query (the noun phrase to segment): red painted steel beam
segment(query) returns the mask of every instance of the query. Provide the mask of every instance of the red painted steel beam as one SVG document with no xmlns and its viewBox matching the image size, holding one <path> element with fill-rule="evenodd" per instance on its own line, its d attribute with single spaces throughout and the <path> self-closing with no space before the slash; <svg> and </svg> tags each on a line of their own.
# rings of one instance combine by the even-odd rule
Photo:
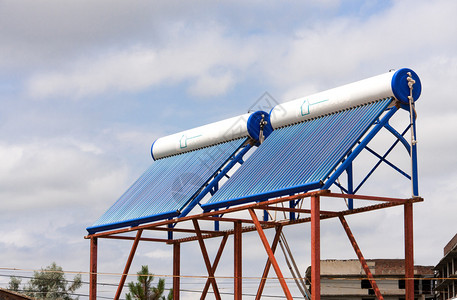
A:
<svg viewBox="0 0 457 300">
<path fill-rule="evenodd" d="M 400 205 L 407 203 L 423 202 L 423 198 L 417 197 L 405 199 L 377 197 L 331 193 L 325 190 L 323 191 L 318 191 L 270 200 L 264 202 L 234 207 L 223 210 L 210 212 L 197 215 L 189 216 L 178 219 L 160 221 L 155 223 L 142 225 L 134 227 L 127 228 L 103 232 L 85 236 L 86 239 L 95 238 L 106 238 L 112 235 L 134 232 L 141 229 L 148 230 L 164 230 L 161 226 L 165 226 L 171 224 L 189 221 L 195 219 L 199 219 L 213 216 L 221 214 L 227 214 L 245 210 L 250 208 L 257 209 L 263 209 L 267 206 L 283 202 L 311 197 L 313 195 L 319 195 L 327 197 L 346 198 L 350 197 L 354 199 L 369 200 L 388 201 L 385 199 L 390 199 L 394 201 L 375 205 L 368 206 L 351 210 L 336 212 L 327 212 L 335 216 L 341 214 L 348 215 L 373 210 Z M 209 231 L 209 233 L 215 236 L 221 236 L 222 234 L 218 235 L 216 231 Z M 168 241 L 168 243 L 174 243 L 174 241 Z M 207 231 L 202 231 L 202 233 L 206 233 Z M 182 240 L 175 240 L 179 242 Z"/>
<path fill-rule="evenodd" d="M 414 300 L 414 253 L 413 230 L 413 203 L 408 203 L 404 205 L 404 216 L 405 238 L 405 284 L 406 300 Z"/>
<path fill-rule="evenodd" d="M 242 300 L 242 225 L 241 221 L 236 221 L 238 222 L 234 222 L 234 300 Z"/>
<path fill-rule="evenodd" d="M 146 224 L 133 227 L 101 232 L 85 236 L 86 240 L 95 237 L 105 237 L 111 235 L 131 232 L 142 229 L 146 229 L 151 230 L 157 227 L 164 226 L 170 224 L 183 222 L 195 219 L 199 219 L 210 216 L 217 216 L 221 214 L 225 214 L 242 211 L 252 208 L 253 209 L 260 209 L 266 205 L 271 205 L 288 201 L 302 199 L 317 195 L 318 196 L 342 198 L 350 198 L 354 199 L 378 201 L 397 202 L 403 204 L 407 202 L 419 202 L 424 200 L 422 198 L 416 197 L 409 199 L 392 198 L 372 196 L 345 194 L 332 193 L 328 190 L 320 190 L 316 191 L 310 192 L 265 201 L 260 203 L 253 203 L 245 205 L 237 206 L 222 210 L 209 212 L 185 217 L 177 219 L 167 220 L 157 222 L 150 224 Z"/>
<path fill-rule="evenodd" d="M 214 274 L 209 258 L 206 247 L 203 240 L 199 225 L 197 220 L 193 219 L 194 228 L 195 228 L 197 234 L 198 240 L 202 253 L 209 277 L 208 278 L 211 282 L 212 288 L 213 286 L 213 291 L 216 298 L 216 299 L 220 300 L 221 298 L 217 285 Z"/>
<path fill-rule="evenodd" d="M 114 300 L 119 300 L 121 294 L 132 262 L 142 234 L 143 230 L 138 230 L 133 244 L 127 261 L 124 270 L 123 274 L 121 277 L 121 279 L 115 295 Z"/>
<path fill-rule="evenodd" d="M 266 237 L 261 225 L 256 215 L 254 210 L 252 208 L 248 210 L 254 222 L 257 231 L 266 251 L 268 256 L 271 263 L 272 264 L 285 295 L 288 300 L 292 300 L 293 299 L 291 295 L 290 291 L 284 278 L 281 271 L 279 266 Z"/>
<path fill-rule="evenodd" d="M 177 243 L 173 244 L 173 300 L 179 300 L 180 296 L 180 251 L 181 245 L 180 243 Z"/>
<path fill-rule="evenodd" d="M 321 195 L 324 197 L 343 198 L 348 198 L 361 200 L 380 201 L 391 202 L 395 202 L 404 203 L 412 199 L 408 199 L 396 198 L 386 197 L 372 196 L 362 195 L 348 194 L 334 193 L 329 192 L 326 194 Z"/>
<path fill-rule="evenodd" d="M 378 300 L 382 300 L 384 299 L 371 272 L 361 251 L 346 220 L 344 216 L 340 216 L 339 218 L 342 225 L 345 230 L 348 237 L 354 249 L 363 268 L 372 287 Z"/>
<path fill-rule="evenodd" d="M 321 220 L 333 218 L 341 216 L 349 215 L 382 209 L 397 206 L 404 205 L 404 203 L 394 202 L 388 202 L 384 203 L 367 206 L 350 210 L 340 211 L 327 211 L 319 210 L 321 214 L 320 217 Z M 279 222 L 265 222 L 267 223 L 261 227 L 265 228 L 272 228 L 278 226 L 285 226 L 303 223 L 311 222 L 311 217 L 307 217 L 294 220 L 286 220 Z M 256 230 L 255 226 L 248 226 L 243 228 L 243 232 L 250 232 Z M 195 237 L 186 237 L 188 238 L 179 239 L 175 240 L 181 242 L 187 242 L 195 239 Z M 417 198 L 419 199 L 409 199 L 406 201 L 413 203 L 422 201 L 424 200 Z M 226 231 L 220 231 L 229 234 L 233 234 L 233 230 L 228 230 Z M 264 207 L 257 207 L 254 209 L 264 209 Z M 203 236 L 203 238 L 212 238 L 209 236 Z M 308 211 L 311 212 L 311 210 Z"/>
<path fill-rule="evenodd" d="M 202 220 L 212 221 L 231 222 L 238 222 L 251 224 L 254 222 L 251 220 L 249 220 L 237 218 L 217 217 L 203 217 L 199 219 Z M 274 224 L 277 222 L 273 221 L 258 221 L 262 224 Z"/>
<path fill-rule="evenodd" d="M 212 270 L 213 274 L 214 274 L 216 270 L 222 254 L 229 236 L 227 233 L 226 235 L 224 235 L 220 245 L 214 261 L 212 266 Z M 205 286 L 202 293 L 201 299 L 205 299 L 211 283 L 210 279 L 208 278 L 206 282 Z"/>
<path fill-rule="evenodd" d="M 264 206 L 261 208 L 266 210 L 283 211 L 288 212 L 303 213 L 310 214 L 312 210 L 308 209 L 302 209 L 292 208 L 282 207 L 268 206 Z M 338 212 L 332 211 L 322 211 L 321 209 L 321 213 L 324 214 L 331 214 L 338 215 Z"/>
<path fill-rule="evenodd" d="M 152 238 L 142 238 L 138 239 L 141 241 L 154 242 L 161 242 L 168 243 L 169 241 L 168 239 Z M 135 240 L 136 238 L 137 237 L 123 236 L 108 236 L 103 238 L 110 239 L 127 240 Z"/>
<path fill-rule="evenodd" d="M 260 300 L 262 294 L 265 286 L 268 275 L 271 266 L 271 262 L 268 258 L 267 260 L 258 290 L 256 296 L 256 300 Z M 274 254 L 278 244 L 282 230 L 282 226 L 277 226 L 276 229 L 276 233 L 271 246 L 272 253 Z"/>
<path fill-rule="evenodd" d="M 319 190 L 301 194 L 269 200 L 261 203 L 254 203 L 246 205 L 233 207 L 224 210 L 216 211 L 209 212 L 196 215 L 188 216 L 177 219 L 160 221 L 150 224 L 146 224 L 133 227 L 126 228 L 96 233 L 89 235 L 85 236 L 86 239 L 89 239 L 93 237 L 102 237 L 110 235 L 131 232 L 142 229 L 152 229 L 156 227 L 163 226 L 174 223 L 185 222 L 185 221 L 201 219 L 201 218 L 209 216 L 217 216 L 221 214 L 226 214 L 240 211 L 244 211 L 250 208 L 259 208 L 265 205 L 269 205 L 288 201 L 301 199 L 309 197 L 313 195 L 326 195 L 330 193 L 328 190 Z"/>
<path fill-rule="evenodd" d="M 311 300 L 320 300 L 320 201 L 319 196 L 311 196 Z"/>
<path fill-rule="evenodd" d="M 148 228 L 144 230 L 155 231 L 169 231 L 181 233 L 195 233 L 195 230 L 193 229 L 180 228 L 172 227 L 155 227 L 151 228 Z M 204 234 L 210 234 L 217 233 L 217 231 L 205 230 L 200 231 Z"/>
<path fill-rule="evenodd" d="M 89 300 L 96 300 L 97 296 L 97 254 L 98 242 L 97 238 L 91 238 L 90 243 L 90 281 L 89 296 Z"/>
</svg>

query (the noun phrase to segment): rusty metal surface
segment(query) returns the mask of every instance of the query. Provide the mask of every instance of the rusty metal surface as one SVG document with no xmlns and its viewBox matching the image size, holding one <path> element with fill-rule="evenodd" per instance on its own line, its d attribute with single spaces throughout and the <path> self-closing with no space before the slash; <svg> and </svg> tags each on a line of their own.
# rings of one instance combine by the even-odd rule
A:
<svg viewBox="0 0 457 300">
<path fill-rule="evenodd" d="M 312 226 L 311 248 L 312 252 L 312 266 L 319 269 L 320 251 L 320 221 L 333 218 L 344 218 L 344 216 L 367 212 L 397 206 L 405 206 L 405 244 L 406 278 L 414 278 L 409 266 L 413 264 L 412 217 L 412 205 L 424 200 L 418 197 L 404 199 L 359 195 L 352 195 L 333 193 L 327 190 L 323 190 L 269 200 L 264 202 L 244 205 L 213 212 L 199 214 L 176 219 L 161 221 L 129 228 L 98 233 L 86 236 L 87 239 L 91 239 L 91 272 L 96 273 L 96 246 L 92 244 L 99 238 L 126 240 L 133 240 L 135 248 L 139 241 L 156 242 L 171 244 L 178 249 L 181 243 L 195 241 L 199 242 L 208 272 L 208 280 L 205 288 L 206 294 L 210 285 L 212 284 L 216 299 L 220 299 L 214 274 L 219 259 L 228 237 L 232 235 L 257 231 L 262 240 L 263 230 L 311 222 Z M 330 198 L 350 198 L 358 200 L 358 205 L 365 205 L 351 210 L 329 211 L 321 211 L 318 203 Z M 300 213 L 304 215 L 294 220 L 286 218 L 266 221 L 260 221 L 255 214 L 255 210 L 265 210 Z M 277 276 L 283 280 L 282 286 L 286 297 L 290 293 L 276 261 L 276 268 L 272 261 L 274 257 L 274 241 L 271 247 L 265 239 L 263 243 L 269 257 L 264 272 L 272 266 L 275 270 Z M 209 260 L 205 245 L 204 239 L 223 237 L 220 250 L 212 265 Z M 237 223 L 237 228 L 220 231 L 200 229 L 199 223 L 216 222 L 214 221 Z M 288 201 L 310 201 L 311 209 L 304 209 L 274 206 Z M 140 232 L 145 230 L 151 235 L 164 234 L 171 231 L 180 234 L 174 239 L 170 239 L 158 237 L 141 236 Z M 178 286 L 175 296 L 179 300 L 179 269 L 174 270 L 174 276 L 173 284 Z M 241 218 L 232 214 L 245 211 L 250 213 L 251 219 Z M 236 254 L 234 258 L 234 267 L 240 268 L 241 255 Z M 314 300 L 319 299 L 319 286 L 314 285 Z M 91 300 L 96 300 L 96 288 L 90 288 Z M 241 280 L 235 279 L 236 291 L 241 290 Z M 414 281 L 406 280 L 407 299 L 411 290 L 408 286 Z M 263 292 L 262 280 L 259 286 L 258 298 Z M 91 277 L 91 281 L 96 287 L 96 275 Z M 241 277 L 240 272 L 237 268 L 234 278 Z M 131 255 L 132 259 L 136 249 L 132 246 Z M 319 278 L 316 271 L 314 275 L 315 281 Z M 179 258 L 174 254 L 175 261 L 179 262 Z M 379 204 L 372 204 L 372 201 L 379 201 Z M 194 224 L 193 228 L 188 226 L 189 223 Z M 133 237 L 131 233 L 137 233 Z"/>
<path fill-rule="evenodd" d="M 229 236 L 227 233 L 226 235 L 224 235 L 220 245 L 212 266 L 212 271 L 214 274 L 216 270 L 221 257 L 227 241 Z M 201 299 L 203 299 L 205 298 L 210 286 L 211 282 L 209 278 L 208 278 L 205 284 L 205 286 L 202 293 Z"/>
<path fill-rule="evenodd" d="M 214 295 L 216 299 L 220 300 L 221 298 L 217 284 L 214 274 L 214 272 L 210 262 L 208 254 L 202 235 L 200 231 L 200 227 L 198 222 L 199 221 L 194 219 L 193 221 L 192 219 L 197 234 L 198 240 L 202 254 L 208 274 L 208 278 L 210 281 L 213 288 Z"/>
<path fill-rule="evenodd" d="M 320 300 L 320 219 L 320 196 L 312 196 L 311 199 L 311 245 L 313 245 L 311 248 L 311 300 Z"/>
<path fill-rule="evenodd" d="M 339 217 L 339 218 L 342 225 L 345 230 L 349 240 L 363 268 L 372 287 L 378 300 L 382 300 L 384 299 L 375 280 L 361 251 L 346 220 L 343 215 Z"/>
<path fill-rule="evenodd" d="M 249 209 L 249 212 L 254 222 L 256 229 L 264 247 L 266 251 L 270 261 L 274 269 L 285 295 L 288 300 L 292 300 L 293 298 L 292 297 L 289 289 L 279 266 L 266 237 L 261 225 L 253 209 Z"/>
<path fill-rule="evenodd" d="M 181 265 L 180 260 L 181 254 L 180 256 L 181 250 L 180 245 L 181 244 L 177 243 L 173 245 L 173 299 L 175 300 L 179 300 L 180 296 L 180 267 Z"/>
<path fill-rule="evenodd" d="M 97 292 L 97 267 L 98 261 L 97 262 L 98 248 L 98 242 L 97 238 L 93 238 L 89 241 L 91 241 L 90 246 L 90 279 L 89 296 L 89 300 L 96 300 Z"/>
<path fill-rule="evenodd" d="M 404 205 L 404 216 L 405 248 L 405 279 L 406 300 L 414 300 L 414 256 L 413 233 L 413 203 L 408 203 Z"/>
<path fill-rule="evenodd" d="M 128 258 L 125 266 L 124 271 L 119 284 L 114 300 L 118 300 L 119 299 L 123 289 L 125 282 L 128 273 L 139 243 L 143 230 L 138 230 L 137 233 L 136 237 L 133 244 Z"/>
<path fill-rule="evenodd" d="M 262 294 L 265 286 L 268 275 L 271 266 L 271 262 L 268 258 L 267 260 L 261 280 L 256 296 L 256 300 L 260 300 Z M 272 243 L 271 246 L 272 253 L 274 254 L 276 250 L 281 234 L 282 230 L 282 226 L 277 226 L 276 229 L 276 233 Z"/>
</svg>

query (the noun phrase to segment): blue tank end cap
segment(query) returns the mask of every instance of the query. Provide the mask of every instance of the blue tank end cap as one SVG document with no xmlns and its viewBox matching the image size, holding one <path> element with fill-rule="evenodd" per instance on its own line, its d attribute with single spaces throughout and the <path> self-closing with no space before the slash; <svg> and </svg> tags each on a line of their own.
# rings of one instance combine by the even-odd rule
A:
<svg viewBox="0 0 457 300">
<path fill-rule="evenodd" d="M 411 73 L 411 77 L 415 80 L 415 84 L 413 86 L 413 90 L 412 94 L 414 101 L 417 101 L 421 94 L 421 90 L 422 90 L 420 78 L 418 76 L 413 70 L 407 68 L 403 68 L 397 71 L 396 71 L 392 78 L 391 87 L 395 97 L 398 100 L 403 104 L 408 104 L 409 102 L 408 96 L 410 95 L 410 91 L 407 80 L 409 71 Z"/>
<path fill-rule="evenodd" d="M 254 139 L 258 141 L 259 141 L 260 129 L 260 123 L 262 119 L 262 115 L 264 115 L 264 119 L 268 123 L 264 126 L 263 131 L 264 138 L 266 138 L 270 135 L 273 130 L 272 126 L 271 125 L 270 116 L 267 112 L 263 111 L 256 111 L 249 116 L 247 123 L 247 127 L 249 136 Z"/>
<path fill-rule="evenodd" d="M 151 147 L 151 151 L 150 149 L 152 159 L 155 161 L 156 160 L 153 153 L 153 149 L 154 145 L 157 140 L 156 140 L 152 143 Z"/>
</svg>

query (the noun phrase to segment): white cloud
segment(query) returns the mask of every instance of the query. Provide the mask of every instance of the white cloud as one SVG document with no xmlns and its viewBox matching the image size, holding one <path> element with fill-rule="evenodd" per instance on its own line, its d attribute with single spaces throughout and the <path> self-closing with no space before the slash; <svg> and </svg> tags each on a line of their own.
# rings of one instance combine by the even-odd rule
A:
<svg viewBox="0 0 457 300">
<path fill-rule="evenodd" d="M 0 233 L 1 236 L 0 243 L 6 244 L 4 245 L 8 246 L 12 246 L 18 248 L 28 247 L 32 247 L 37 241 L 34 235 L 22 228 L 18 228 L 16 229 L 11 231 L 7 230 L 2 230 Z"/>
<path fill-rule="evenodd" d="M 232 74 L 225 73 L 227 74 L 215 75 L 207 75 L 200 77 L 196 80 L 196 83 L 192 85 L 189 89 L 190 94 L 199 97 L 211 97 L 220 95 L 226 93 L 234 84 L 235 80 Z"/>
<path fill-rule="evenodd" d="M 172 251 L 169 250 L 171 249 L 165 250 L 158 249 L 144 254 L 144 256 L 150 258 L 162 260 L 160 259 L 169 259 L 173 257 Z"/>
<path fill-rule="evenodd" d="M 136 46 L 116 52 L 106 53 L 97 57 L 79 59 L 67 69 L 56 71 L 48 71 L 34 74 L 27 83 L 27 94 L 34 98 L 60 97 L 69 98 L 80 98 L 105 93 L 126 92 L 138 92 L 154 86 L 175 84 L 190 80 L 191 84 L 189 90 L 192 94 L 200 96 L 218 95 L 227 91 L 235 81 L 232 71 L 247 68 L 255 56 L 253 51 L 248 47 L 240 45 L 239 41 L 224 37 L 224 31 L 217 27 L 202 32 L 200 27 L 193 31 L 179 24 L 170 30 L 170 42 L 163 48 Z"/>
<path fill-rule="evenodd" d="M 2 200 L 2 210 L 7 211 L 12 211 L 51 207 L 74 207 L 93 203 L 96 208 L 96 203 L 105 200 L 111 200 L 120 194 L 119 189 L 112 189 L 113 186 L 125 185 L 126 176 L 126 170 L 121 166 L 106 162 L 103 158 L 93 153 L 101 151 L 96 147 L 87 143 L 78 144 L 74 139 L 69 143 L 65 143 L 53 141 L 46 141 L 17 145 L 4 144 L 0 145 L 0 172 L 0 196 Z"/>
</svg>

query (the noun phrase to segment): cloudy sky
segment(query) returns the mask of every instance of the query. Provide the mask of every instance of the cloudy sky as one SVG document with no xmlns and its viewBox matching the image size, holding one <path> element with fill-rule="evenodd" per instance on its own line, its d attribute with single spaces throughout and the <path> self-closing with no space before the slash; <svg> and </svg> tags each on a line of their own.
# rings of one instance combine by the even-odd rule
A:
<svg viewBox="0 0 457 300">
<path fill-rule="evenodd" d="M 86 230 L 128 187 L 152 162 L 149 153 L 151 143 L 161 136 L 244 113 L 266 91 L 279 101 L 285 101 L 403 67 L 413 68 L 421 78 L 424 90 L 417 105 L 420 184 L 420 194 L 426 201 L 415 206 L 415 252 L 417 264 L 435 265 L 442 256 L 444 246 L 457 232 L 455 222 L 457 183 L 454 128 L 457 124 L 457 102 L 454 98 L 457 78 L 457 2 L 452 0 L 357 1 L 353 0 L 297 1 L 129 1 L 112 0 L 88 1 L 32 1 L 0 0 L 0 225 L 0 287 L 6 287 L 9 273 L 24 277 L 54 261 L 66 270 L 87 272 L 89 268 L 89 242 L 83 239 Z M 348 220 L 367 258 L 402 258 L 402 209 L 392 209 Z M 171 275 L 171 248 L 155 244 L 142 246 L 132 268 L 134 273 L 141 264 L 148 264 L 155 274 Z M 356 258 L 346 239 L 339 239 L 342 233 L 339 224 L 330 221 L 323 225 L 322 258 Z M 99 272 L 122 272 L 130 243 L 101 241 Z M 410 187 L 407 181 L 394 181 L 387 175 L 370 185 L 375 193 L 409 197 Z M 289 230 L 299 261 L 304 269 L 309 263 L 309 228 L 301 227 Z M 195 254 L 184 259 L 182 274 L 205 275 L 196 245 L 189 245 L 186 252 Z M 256 235 L 246 235 L 246 247 L 251 250 L 259 246 Z M 246 266 L 258 260 L 262 269 L 263 260 L 249 251 L 245 254 Z M 190 290 L 202 280 L 190 278 L 183 280 L 184 287 Z M 100 295 L 110 297 L 112 286 L 99 287 Z M 116 282 L 115 276 L 101 276 L 101 282 Z M 252 292 L 256 282 L 246 282 L 246 292 Z M 185 299 L 194 299 L 196 294 L 190 292 L 182 294 Z M 86 295 L 88 286 L 84 285 L 79 293 Z M 231 256 L 220 262 L 231 265 Z M 248 277 L 261 275 L 248 270 Z M 226 284 L 225 291 L 231 292 L 230 284 Z"/>
</svg>

